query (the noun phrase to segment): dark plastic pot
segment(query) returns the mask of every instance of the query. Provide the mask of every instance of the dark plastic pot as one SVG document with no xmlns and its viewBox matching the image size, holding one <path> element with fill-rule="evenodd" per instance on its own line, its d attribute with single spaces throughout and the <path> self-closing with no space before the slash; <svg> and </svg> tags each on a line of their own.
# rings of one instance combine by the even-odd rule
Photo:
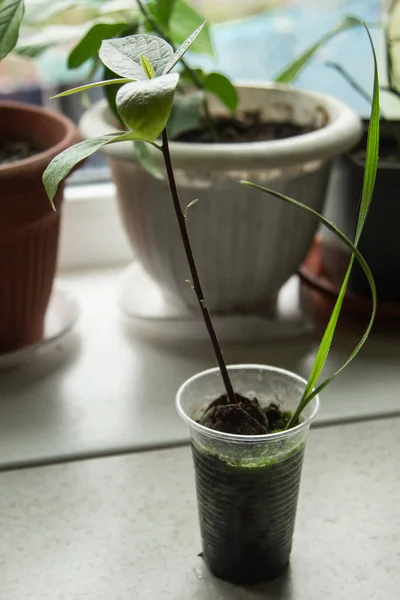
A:
<svg viewBox="0 0 400 600">
<path fill-rule="evenodd" d="M 203 427 L 197 422 L 205 408 L 223 392 L 219 369 L 212 369 L 196 376 L 186 382 L 177 394 L 177 408 L 180 415 L 190 426 L 191 431 L 200 527 L 204 560 L 214 575 L 232 583 L 245 584 L 259 583 L 276 577 L 288 564 L 291 550 L 304 450 L 309 427 L 318 409 L 318 397 L 305 409 L 303 422 L 297 427 L 285 432 L 256 436 L 226 434 Z M 253 365 L 241 365 L 228 368 L 236 392 L 257 397 L 263 406 L 278 398 L 285 408 L 292 410 L 297 406 L 306 382 L 293 373 L 272 367 Z"/>
<path fill-rule="evenodd" d="M 381 162 L 378 169 L 373 200 L 360 243 L 359 248 L 370 267 L 375 279 L 379 301 L 400 302 L 400 202 L 399 194 L 400 186 L 400 163 Z M 364 162 L 353 153 L 344 157 L 336 167 L 336 183 L 332 186 L 327 208 L 329 216 L 348 235 L 354 240 L 364 175 Z M 342 281 L 348 263 L 349 253 L 342 244 L 324 231 L 322 249 L 323 269 L 330 280 L 337 285 Z M 370 297 L 370 288 L 361 267 L 355 262 L 349 286 L 350 290 L 359 296 Z M 395 130 L 400 138 L 400 122 L 392 122 L 390 126 L 390 135 Z M 381 145 L 385 143 L 388 134 L 383 130 Z"/>
<path fill-rule="evenodd" d="M 29 158 L 0 166 L 0 353 L 8 352 L 39 341 L 43 336 L 44 319 L 52 288 L 57 259 L 62 196 L 62 185 L 54 200 L 58 212 L 53 212 L 42 183 L 42 174 L 53 157 L 77 141 L 77 129 L 69 119 L 45 109 L 19 103 L 0 103 L 0 142 L 6 140 L 30 140 L 42 151 Z"/>
</svg>

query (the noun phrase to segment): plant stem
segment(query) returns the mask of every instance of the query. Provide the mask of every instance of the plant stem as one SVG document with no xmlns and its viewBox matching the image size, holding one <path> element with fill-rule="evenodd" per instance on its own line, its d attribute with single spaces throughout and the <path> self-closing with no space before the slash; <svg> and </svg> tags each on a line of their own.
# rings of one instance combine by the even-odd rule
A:
<svg viewBox="0 0 400 600">
<path fill-rule="evenodd" d="M 171 39 L 159 25 L 157 21 L 144 5 L 141 0 L 136 0 L 138 6 L 140 11 L 149 24 L 151 25 L 154 31 L 168 43 L 176 50 Z M 214 142 L 218 141 L 218 134 L 213 121 L 206 98 L 204 98 L 203 106 L 204 110 L 204 114 L 211 138 Z M 199 90 L 204 91 L 202 83 L 195 70 L 192 69 L 182 57 L 180 62 L 190 77 L 195 87 Z"/>
<path fill-rule="evenodd" d="M 224 384 L 229 403 L 236 404 L 235 395 L 220 345 L 204 297 L 192 250 L 186 225 L 186 220 L 180 204 L 178 192 L 176 184 L 170 155 L 168 137 L 165 128 L 162 134 L 162 150 L 170 188 L 172 198 L 182 240 L 188 263 L 192 279 L 193 288 L 197 298 L 200 308 L 214 351 Z"/>
</svg>

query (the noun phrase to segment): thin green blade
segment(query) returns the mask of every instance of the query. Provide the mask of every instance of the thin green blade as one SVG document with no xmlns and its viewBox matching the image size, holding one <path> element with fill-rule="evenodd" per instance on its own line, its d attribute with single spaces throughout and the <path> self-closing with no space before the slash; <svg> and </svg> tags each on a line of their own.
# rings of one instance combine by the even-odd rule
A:
<svg viewBox="0 0 400 600">
<path fill-rule="evenodd" d="M 273 80 L 277 83 L 292 83 L 300 73 L 308 64 L 318 50 L 322 47 L 330 40 L 338 34 L 349 29 L 353 28 L 362 24 L 358 18 L 351 16 L 347 16 L 336 26 L 325 34 L 316 42 L 308 48 L 291 63 L 284 68 Z"/>
<path fill-rule="evenodd" d="M 132 82 L 136 80 L 129 78 L 118 78 L 114 79 L 109 79 L 105 80 L 84 85 L 64 91 L 50 98 L 53 99 L 67 96 L 87 91 L 94 88 L 101 87 L 118 84 L 120 85 Z"/>
<path fill-rule="evenodd" d="M 202 30 L 206 22 L 204 22 L 180 45 L 164 68 L 163 74 L 168 74 L 184 55 L 193 43 Z"/>
<path fill-rule="evenodd" d="M 288 425 L 289 428 L 297 419 L 308 403 L 338 375 L 355 357 L 367 339 L 372 327 L 375 318 L 377 302 L 376 289 L 372 275 L 367 265 L 361 259 L 357 248 L 372 200 L 378 164 L 380 115 L 379 104 L 379 81 L 376 54 L 368 28 L 364 22 L 358 21 L 366 29 L 371 45 L 374 64 L 374 74 L 373 97 L 368 135 L 362 196 L 354 244 L 330 223 L 316 212 L 296 201 L 271 190 L 253 185 L 255 187 L 278 197 L 314 215 L 322 223 L 327 226 L 338 235 L 348 246 L 352 245 L 352 253 L 349 265 L 333 310 L 318 350 L 304 393 L 294 414 Z M 372 295 L 372 308 L 370 321 L 362 338 L 347 360 L 338 370 L 315 389 L 329 352 L 342 306 L 355 257 L 359 260 L 370 284 Z"/>
</svg>

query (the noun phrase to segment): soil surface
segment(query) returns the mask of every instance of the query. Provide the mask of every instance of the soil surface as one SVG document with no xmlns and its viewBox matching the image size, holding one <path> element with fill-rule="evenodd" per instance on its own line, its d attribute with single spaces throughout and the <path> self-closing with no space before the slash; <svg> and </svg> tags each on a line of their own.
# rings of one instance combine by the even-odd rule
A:
<svg viewBox="0 0 400 600">
<path fill-rule="evenodd" d="M 30 157 L 40 152 L 40 150 L 28 141 L 24 140 L 14 140 L 12 141 L 6 141 L 0 142 L 0 165 L 14 162 L 22 160 Z"/>
<path fill-rule="evenodd" d="M 264 409 L 256 398 L 250 399 L 236 393 L 236 404 L 230 404 L 226 394 L 221 396 L 212 402 L 199 421 L 200 424 L 211 429 L 227 433 L 246 435 L 261 435 L 280 431 L 284 430 L 292 415 L 291 411 L 282 411 L 280 407 L 275 403 L 271 403 Z"/>
<path fill-rule="evenodd" d="M 177 137 L 177 141 L 197 143 L 240 143 L 279 140 L 309 133 L 315 130 L 315 128 L 302 126 L 289 122 L 278 123 L 274 122 L 261 122 L 259 113 L 245 113 L 242 119 L 230 118 L 219 118 L 214 121 L 215 127 L 217 134 L 217 139 L 212 139 L 209 131 L 205 126 L 201 129 L 193 130 L 184 133 Z"/>
</svg>

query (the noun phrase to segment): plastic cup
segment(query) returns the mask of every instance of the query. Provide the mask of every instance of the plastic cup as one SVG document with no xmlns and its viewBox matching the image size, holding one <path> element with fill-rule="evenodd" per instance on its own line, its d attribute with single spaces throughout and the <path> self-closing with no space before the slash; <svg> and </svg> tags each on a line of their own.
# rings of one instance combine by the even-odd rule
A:
<svg viewBox="0 0 400 600">
<path fill-rule="evenodd" d="M 272 434 L 249 436 L 224 433 L 209 429 L 197 423 L 208 405 L 225 392 L 219 369 L 212 369 L 200 373 L 186 381 L 177 392 L 176 404 L 179 415 L 190 427 L 195 474 L 200 527 L 204 560 L 214 575 L 232 583 L 249 584 L 267 581 L 277 576 L 288 564 L 291 551 L 304 449 L 310 425 L 318 410 L 319 398 L 315 397 L 303 412 L 300 424 L 289 430 Z M 228 367 L 235 392 L 258 399 L 263 407 L 273 401 L 287 410 L 295 410 L 306 384 L 305 380 L 293 373 L 274 367 L 255 365 L 238 365 Z"/>
</svg>

